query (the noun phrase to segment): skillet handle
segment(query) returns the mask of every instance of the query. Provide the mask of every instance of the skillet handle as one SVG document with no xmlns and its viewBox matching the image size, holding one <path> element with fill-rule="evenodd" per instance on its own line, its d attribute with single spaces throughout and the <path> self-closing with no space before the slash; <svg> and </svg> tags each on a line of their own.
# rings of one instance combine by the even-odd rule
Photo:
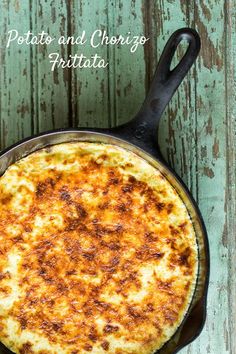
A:
<svg viewBox="0 0 236 354">
<path fill-rule="evenodd" d="M 164 49 L 159 61 L 147 96 L 140 110 L 134 118 L 129 122 L 119 127 L 113 128 L 113 132 L 116 135 L 126 139 L 130 142 L 139 146 L 150 153 L 155 155 L 157 154 L 161 157 L 158 147 L 157 136 L 157 129 L 160 118 L 165 108 L 197 57 L 200 49 L 200 38 L 198 34 L 194 29 L 187 28 L 183 28 L 174 32 L 169 39 Z M 173 70 L 170 69 L 174 55 L 178 46 L 182 40 L 187 40 L 188 43 L 188 47 L 183 57 Z"/>
</svg>

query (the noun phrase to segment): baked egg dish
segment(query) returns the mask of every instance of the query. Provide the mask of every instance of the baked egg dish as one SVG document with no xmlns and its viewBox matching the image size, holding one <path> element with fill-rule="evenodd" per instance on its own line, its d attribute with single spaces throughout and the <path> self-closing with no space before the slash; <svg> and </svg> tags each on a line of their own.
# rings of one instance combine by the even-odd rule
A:
<svg viewBox="0 0 236 354">
<path fill-rule="evenodd" d="M 15 354 L 153 354 L 169 340 L 180 326 L 190 305 L 195 288 L 198 269 L 198 252 L 194 228 L 186 207 L 179 195 L 160 171 L 135 153 L 112 144 L 89 142 L 72 142 L 51 146 L 34 152 L 11 165 L 0 178 L 0 341 Z"/>
</svg>

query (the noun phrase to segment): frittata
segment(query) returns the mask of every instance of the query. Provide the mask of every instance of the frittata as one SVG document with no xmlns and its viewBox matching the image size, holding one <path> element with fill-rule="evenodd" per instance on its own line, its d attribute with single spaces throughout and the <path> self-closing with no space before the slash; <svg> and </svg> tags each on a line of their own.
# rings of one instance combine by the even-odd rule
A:
<svg viewBox="0 0 236 354">
<path fill-rule="evenodd" d="M 198 252 L 194 228 L 185 205 L 176 191 L 159 170 L 133 152 L 111 144 L 88 142 L 70 142 L 56 145 L 39 150 L 11 165 L 0 178 L 0 341 L 15 353 L 62 354 L 151 354 L 163 346 L 178 328 L 188 309 L 195 287 L 198 268 Z"/>
</svg>

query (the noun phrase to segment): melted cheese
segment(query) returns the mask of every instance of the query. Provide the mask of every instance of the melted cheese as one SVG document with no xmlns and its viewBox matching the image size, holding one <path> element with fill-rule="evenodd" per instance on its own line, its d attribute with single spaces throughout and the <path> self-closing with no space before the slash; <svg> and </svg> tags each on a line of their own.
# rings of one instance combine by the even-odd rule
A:
<svg viewBox="0 0 236 354">
<path fill-rule="evenodd" d="M 15 353 L 62 354 L 108 353 L 115 354 L 128 353 L 150 354 L 161 347 L 174 333 L 182 321 L 190 303 L 195 285 L 198 265 L 197 248 L 194 229 L 185 206 L 176 191 L 157 169 L 133 153 L 113 145 L 80 142 L 57 145 L 37 151 L 10 166 L 0 180 L 0 340 Z"/>
</svg>

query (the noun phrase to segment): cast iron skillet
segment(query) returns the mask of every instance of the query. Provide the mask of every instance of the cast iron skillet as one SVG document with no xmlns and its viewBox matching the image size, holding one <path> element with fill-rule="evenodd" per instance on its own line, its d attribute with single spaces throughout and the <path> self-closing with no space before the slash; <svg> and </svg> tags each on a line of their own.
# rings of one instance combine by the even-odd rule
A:
<svg viewBox="0 0 236 354">
<path fill-rule="evenodd" d="M 172 34 L 165 47 L 160 59 L 148 94 L 139 112 L 130 122 L 119 127 L 108 129 L 72 129 L 51 131 L 24 140 L 3 151 L 0 155 L 0 175 L 2 175 L 9 165 L 32 152 L 49 145 L 72 141 L 84 141 L 110 143 L 120 146 L 136 153 L 162 172 L 179 194 L 186 206 L 194 226 L 198 245 L 199 265 L 197 281 L 195 291 L 188 311 L 181 325 L 173 336 L 157 353 L 162 354 L 170 354 L 175 353 L 192 341 L 199 335 L 205 322 L 206 310 L 206 301 L 209 273 L 209 253 L 207 236 L 205 227 L 199 210 L 190 193 L 184 184 L 167 164 L 162 157 L 156 140 L 158 123 L 162 113 L 172 96 L 194 62 L 200 50 L 200 37 L 194 29 L 184 28 L 178 30 Z M 188 44 L 188 48 L 185 54 L 176 67 L 172 70 L 170 70 L 172 60 L 178 45 L 183 40 L 187 40 Z M 12 353 L 3 346 L 0 349 L 0 353 Z"/>
</svg>

